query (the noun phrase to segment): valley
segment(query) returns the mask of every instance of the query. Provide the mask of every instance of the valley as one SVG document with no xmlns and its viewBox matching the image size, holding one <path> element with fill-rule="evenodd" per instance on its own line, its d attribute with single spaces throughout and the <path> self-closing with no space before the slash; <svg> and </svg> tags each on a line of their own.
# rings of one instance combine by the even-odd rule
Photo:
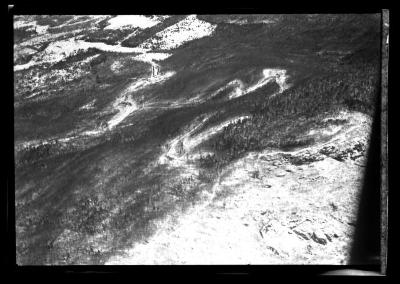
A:
<svg viewBox="0 0 400 284">
<path fill-rule="evenodd" d="M 375 106 L 380 88 L 380 14 L 305 15 L 233 15 L 75 16 L 14 16 L 14 117 L 15 193 L 17 260 L 18 265 L 126 264 L 348 264 Z"/>
</svg>

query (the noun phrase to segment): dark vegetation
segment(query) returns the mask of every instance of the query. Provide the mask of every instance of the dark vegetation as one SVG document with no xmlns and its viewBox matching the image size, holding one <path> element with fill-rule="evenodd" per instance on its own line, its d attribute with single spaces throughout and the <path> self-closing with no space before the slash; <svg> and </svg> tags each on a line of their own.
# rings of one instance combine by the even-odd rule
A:
<svg viewBox="0 0 400 284">
<path fill-rule="evenodd" d="M 24 40 L 25 40 L 30 37 L 37 34 L 36 31 L 37 30 L 32 29 L 29 27 L 20 27 L 22 28 L 14 29 L 14 43 L 18 44 L 19 43 Z"/>
<path fill-rule="evenodd" d="M 251 118 L 228 126 L 217 136 L 207 143 L 216 154 L 206 158 L 205 162 L 210 168 L 210 159 L 217 168 L 224 165 L 250 151 L 260 150 L 269 147 L 279 148 L 286 150 L 312 144 L 314 140 L 307 138 L 301 138 L 299 129 L 317 117 L 343 109 L 362 112 L 372 116 L 374 110 L 375 100 L 380 89 L 379 76 L 379 70 L 377 66 L 365 65 L 356 69 L 344 70 L 340 73 L 327 75 L 313 78 L 300 85 L 294 87 L 266 101 L 253 106 Z"/>
<path fill-rule="evenodd" d="M 19 64 L 25 64 L 29 62 L 32 58 L 34 54 L 32 53 L 33 54 L 28 54 L 22 55 L 15 59 L 14 64 L 18 65 Z"/>
<path fill-rule="evenodd" d="M 204 189 L 192 179 L 179 177 L 179 169 L 171 170 L 162 165 L 150 168 L 149 163 L 157 159 L 164 143 L 180 133 L 195 120 L 213 114 L 212 118 L 194 134 L 239 115 L 249 115 L 249 118 L 228 126 L 222 132 L 200 146 L 213 152 L 197 161 L 201 166 L 199 179 L 204 184 L 210 183 L 225 166 L 246 153 L 271 147 L 286 150 L 303 147 L 314 142 L 301 136 L 329 113 L 345 109 L 360 111 L 371 115 L 374 110 L 374 101 L 379 89 L 379 18 L 374 15 L 335 15 L 309 16 L 301 15 L 279 16 L 272 25 L 252 24 L 243 26 L 227 24 L 223 15 L 217 16 L 199 16 L 220 23 L 214 35 L 190 42 L 176 49 L 171 57 L 161 63 L 163 70 L 175 70 L 177 74 L 163 84 L 135 94 L 153 102 L 164 102 L 192 98 L 200 94 L 207 96 L 234 79 L 241 79 L 245 84 L 256 83 L 263 68 L 281 68 L 287 70 L 293 87 L 273 97 L 279 86 L 273 82 L 247 95 L 227 101 L 223 91 L 212 100 L 174 109 L 148 109 L 129 116 L 125 121 L 134 125 L 113 131 L 99 138 L 79 141 L 66 145 L 59 143 L 29 148 L 17 155 L 21 163 L 16 170 L 16 199 L 17 261 L 22 264 L 62 263 L 67 264 L 87 263 L 92 264 L 102 263 L 119 249 L 130 246 L 133 241 L 142 240 L 152 233 L 151 221 L 163 216 L 168 212 L 196 200 L 197 193 Z M 40 75 L 50 71 L 39 68 L 16 73 L 15 141 L 60 137 L 75 129 L 91 129 L 107 116 L 107 107 L 132 79 L 148 74 L 150 66 L 141 62 L 133 62 L 123 55 L 102 53 L 86 67 L 89 73 L 68 83 L 46 84 L 38 98 L 22 100 L 34 90 L 20 87 L 37 71 Z M 181 16 L 173 16 L 165 22 L 143 31 L 124 42 L 124 46 L 136 46 L 168 25 L 179 21 Z M 55 66 L 62 69 L 84 58 L 82 53 Z M 56 20 L 44 16 L 40 21 L 55 27 L 67 19 Z M 118 73 L 111 72 L 110 65 L 120 59 L 125 67 Z M 98 241 L 102 249 L 94 248 L 89 239 L 99 234 L 103 236 Z M 87 111 L 77 110 L 96 98 L 95 108 Z"/>
<path fill-rule="evenodd" d="M 83 35 L 83 36 L 89 31 L 92 29 L 88 29 L 88 25 L 92 25 L 94 20 L 93 20 L 90 15 L 85 17 L 81 17 L 74 19 L 68 19 L 68 23 L 65 25 L 50 25 L 47 31 L 54 34 L 59 33 L 63 33 L 70 32 L 79 35 Z M 81 29 L 84 31 L 79 31 Z"/>
<path fill-rule="evenodd" d="M 91 56 L 98 54 L 100 54 L 98 50 L 94 48 L 90 48 L 87 50 L 79 49 L 76 54 L 75 54 L 64 59 L 52 65 L 52 68 L 58 69 L 62 70 L 68 68 L 68 66 L 74 63 L 78 63 L 86 59 Z M 90 67 L 93 67 L 105 61 L 107 56 L 105 54 L 101 54 L 99 57 L 101 58 L 95 58 L 95 60 L 90 62 Z"/>
<path fill-rule="evenodd" d="M 140 29 L 136 28 L 128 28 L 130 29 L 116 30 L 107 30 L 99 29 L 87 32 L 80 36 L 80 39 L 89 42 L 103 42 L 107 44 L 113 45 L 118 44 L 121 40 L 122 39 L 138 30 Z"/>
<path fill-rule="evenodd" d="M 45 139 L 50 137 L 59 136 L 77 128 L 80 124 L 89 129 L 97 125 L 99 119 L 105 118 L 104 108 L 114 99 L 114 95 L 122 90 L 129 82 L 130 78 L 139 77 L 148 72 L 148 64 L 141 62 L 131 60 L 129 56 L 119 55 L 108 53 L 103 53 L 87 65 L 78 67 L 82 70 L 89 72 L 82 76 L 78 77 L 67 83 L 59 83 L 60 77 L 54 76 L 55 83 L 52 83 L 53 78 L 49 78 L 43 88 L 35 91 L 42 92 L 30 100 L 16 99 L 16 102 L 24 102 L 15 109 L 15 139 Z M 52 70 L 62 70 L 71 67 L 75 63 L 84 58 L 94 55 L 98 51 L 89 49 L 87 52 L 78 54 L 56 64 Z M 15 74 L 15 81 L 23 80 L 28 82 L 35 73 L 28 70 Z M 110 66 L 116 60 L 121 60 L 126 67 L 122 71 L 117 74 L 110 70 Z M 16 87 L 16 91 L 23 96 L 32 93 L 31 85 L 28 83 L 25 90 L 22 84 Z M 78 110 L 80 107 L 96 99 L 95 109 L 83 112 Z M 39 74 L 45 74 L 50 71 L 41 69 Z"/>
<path fill-rule="evenodd" d="M 56 17 L 48 15 L 43 15 L 41 16 L 36 16 L 36 20 L 38 25 L 44 25 L 44 26 L 48 25 L 49 27 L 53 27 L 58 26 L 65 23 L 73 18 L 73 16 L 69 15 L 59 15 Z"/>
<path fill-rule="evenodd" d="M 343 44 L 350 52 L 344 56 L 339 52 L 320 52 L 320 54 L 329 54 L 337 59 L 328 58 L 325 62 L 327 70 L 318 76 L 316 75 L 298 84 L 279 95 L 263 101 L 254 96 L 254 102 L 251 112 L 251 118 L 228 126 L 221 133 L 206 143 L 215 153 L 202 158 L 200 162 L 203 166 L 219 168 L 225 165 L 249 151 L 261 150 L 267 147 L 274 147 L 287 150 L 312 144 L 313 140 L 309 138 L 301 138 L 301 128 L 322 115 L 342 109 L 357 111 L 372 115 L 374 111 L 375 100 L 380 89 L 379 72 L 379 27 L 376 19 L 370 19 L 371 22 L 363 23 L 362 29 L 348 24 L 361 25 L 360 17 L 349 17 L 348 22 L 339 17 L 333 16 L 330 20 L 333 24 L 326 26 L 325 18 L 312 20 L 312 24 L 303 16 L 284 19 L 281 25 L 277 25 L 271 29 L 271 33 L 275 33 L 275 29 L 280 31 L 279 35 L 285 35 L 284 41 L 285 45 L 293 40 L 306 41 L 312 34 L 315 44 L 315 38 L 328 30 L 328 41 Z M 334 48 L 325 42 L 326 36 L 319 46 Z M 325 24 L 320 28 L 316 28 L 315 23 L 321 24 Z M 296 22 L 300 20 L 299 26 L 295 26 L 292 21 Z M 304 43 L 300 45 L 304 47 L 310 46 Z M 291 32 L 283 31 L 291 28 Z M 318 50 L 313 46 L 312 50 Z M 277 41 L 281 42 L 278 36 Z"/>
</svg>

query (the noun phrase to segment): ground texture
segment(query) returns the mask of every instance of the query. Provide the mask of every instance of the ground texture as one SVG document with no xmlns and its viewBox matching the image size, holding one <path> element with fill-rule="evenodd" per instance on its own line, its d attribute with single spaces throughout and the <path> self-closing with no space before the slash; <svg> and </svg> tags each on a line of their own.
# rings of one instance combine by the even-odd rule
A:
<svg viewBox="0 0 400 284">
<path fill-rule="evenodd" d="M 379 88 L 380 15 L 273 15 L 37 16 L 14 16 L 14 71 L 15 193 L 17 261 L 20 265 L 47 264 L 338 264 L 347 263 L 352 240 L 376 96 Z"/>
</svg>

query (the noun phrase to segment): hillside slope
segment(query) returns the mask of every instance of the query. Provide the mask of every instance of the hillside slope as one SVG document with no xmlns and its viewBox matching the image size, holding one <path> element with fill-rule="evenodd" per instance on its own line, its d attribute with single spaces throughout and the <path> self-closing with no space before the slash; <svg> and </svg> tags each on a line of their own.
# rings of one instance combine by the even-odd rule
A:
<svg viewBox="0 0 400 284">
<path fill-rule="evenodd" d="M 351 240 L 360 183 L 370 130 L 370 123 L 379 89 L 380 15 L 188 15 L 128 17 L 124 25 L 119 16 L 15 16 L 14 67 L 15 90 L 14 95 L 16 230 L 18 264 L 238 263 L 346 263 Z"/>
</svg>

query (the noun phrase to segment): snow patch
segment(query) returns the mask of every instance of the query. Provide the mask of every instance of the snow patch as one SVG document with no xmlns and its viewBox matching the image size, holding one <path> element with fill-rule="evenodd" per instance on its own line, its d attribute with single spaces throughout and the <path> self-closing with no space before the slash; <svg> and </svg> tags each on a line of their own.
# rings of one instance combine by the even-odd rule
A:
<svg viewBox="0 0 400 284">
<path fill-rule="evenodd" d="M 198 171 L 197 167 L 189 163 L 189 158 L 192 159 L 198 157 L 198 153 L 193 153 L 194 148 L 220 131 L 229 124 L 234 123 L 240 120 L 248 118 L 248 116 L 241 116 L 230 119 L 216 126 L 212 127 L 193 137 L 190 136 L 198 129 L 203 126 L 206 121 L 211 118 L 211 115 L 202 119 L 198 122 L 193 122 L 194 126 L 192 126 L 186 131 L 165 144 L 163 147 L 164 150 L 158 159 L 157 164 L 166 164 L 170 167 L 182 169 L 181 175 L 182 177 L 186 176 L 197 175 Z"/>
<path fill-rule="evenodd" d="M 46 34 L 49 27 L 47 24 L 46 26 L 35 24 L 35 28 L 36 32 L 40 35 L 41 34 Z"/>
<path fill-rule="evenodd" d="M 246 19 L 239 20 L 239 19 L 237 20 L 228 20 L 227 23 L 232 24 L 242 25 L 253 24 L 268 24 L 275 23 L 275 21 L 271 20 L 264 19 L 262 20 L 254 20 L 250 21 Z"/>
<path fill-rule="evenodd" d="M 94 130 L 89 130 L 82 133 L 82 135 L 89 136 L 96 136 L 103 133 L 105 131 L 101 129 L 96 129 Z"/>
<path fill-rule="evenodd" d="M 135 60 L 146 62 L 153 63 L 153 61 L 161 61 L 171 56 L 171 54 L 169 53 L 156 53 L 151 52 L 147 53 L 143 53 L 134 57 Z"/>
<path fill-rule="evenodd" d="M 139 47 L 144 48 L 148 48 L 152 49 L 157 48 L 167 50 L 176 48 L 189 41 L 211 35 L 217 26 L 198 19 L 196 15 L 190 15 L 183 20 L 159 32 L 153 37 L 143 42 Z"/>
<path fill-rule="evenodd" d="M 264 77 L 267 79 L 274 79 L 276 82 L 280 87 L 280 92 L 282 92 L 290 87 L 287 83 L 288 76 L 287 75 L 286 70 L 282 69 L 264 69 L 263 72 Z"/>
<path fill-rule="evenodd" d="M 33 30 L 38 34 L 45 34 L 47 31 L 49 27 L 48 25 L 40 25 L 36 22 L 38 21 L 20 20 L 16 20 L 18 21 L 14 21 L 14 26 L 13 24 L 14 29 L 18 29 L 25 28 L 29 31 L 33 31 Z"/>
<path fill-rule="evenodd" d="M 126 89 L 122 91 L 120 96 L 116 100 L 113 104 L 113 108 L 118 110 L 118 113 L 114 116 L 108 121 L 108 129 L 112 129 L 123 121 L 127 117 L 133 112 L 139 109 L 139 107 L 132 97 L 132 94 L 137 91 L 149 86 L 153 84 L 161 83 L 167 80 L 175 74 L 172 70 L 152 77 L 147 78 L 142 78 L 129 85 Z"/>
<path fill-rule="evenodd" d="M 339 125 L 337 126 L 330 126 L 323 130 L 322 133 L 325 135 L 333 135 L 339 132 L 339 131 L 344 127 Z"/>
<path fill-rule="evenodd" d="M 146 53 L 150 50 L 143 48 L 137 48 L 125 47 L 118 45 L 110 45 L 100 42 L 88 42 L 71 38 L 70 39 L 53 42 L 42 52 L 34 56 L 31 61 L 25 64 L 14 66 L 14 71 L 18 71 L 27 69 L 33 66 L 45 63 L 56 63 L 61 61 L 80 52 L 86 52 L 90 48 L 98 49 L 98 50 L 106 52 L 123 53 L 141 53 L 134 59 L 141 61 L 150 62 L 153 60 L 164 60 L 171 55 L 167 53 Z"/>
<path fill-rule="evenodd" d="M 20 71 L 23 70 L 28 69 L 33 66 L 37 65 L 37 62 L 31 61 L 29 61 L 29 62 L 25 64 L 15 65 L 14 68 L 14 72 Z"/>
<path fill-rule="evenodd" d="M 120 123 L 128 116 L 134 111 L 138 109 L 138 107 L 134 100 L 133 100 L 131 96 L 127 96 L 127 97 L 118 98 L 113 105 L 119 112 L 113 117 L 109 120 L 108 124 L 108 128 L 111 129 L 113 128 Z"/>
<path fill-rule="evenodd" d="M 188 130 L 181 134 L 164 144 L 162 148 L 164 149 L 163 153 L 160 156 L 157 163 L 162 164 L 168 164 L 173 167 L 183 167 L 188 169 L 185 159 L 181 157 L 183 153 L 180 152 L 183 150 L 184 145 L 183 141 L 187 141 L 191 134 L 193 133 L 205 123 L 211 116 L 207 116 L 199 122 L 195 121 L 189 128 Z"/>
<path fill-rule="evenodd" d="M 124 65 L 120 62 L 122 61 L 117 60 L 115 61 L 111 64 L 110 68 L 112 72 L 117 73 L 120 71 L 123 66 Z"/>
<path fill-rule="evenodd" d="M 94 108 L 94 104 L 96 100 L 94 100 L 89 103 L 79 108 L 81 110 L 87 110 L 92 109 Z"/>
<path fill-rule="evenodd" d="M 286 70 L 280 69 L 264 69 L 262 73 L 263 73 L 263 78 L 253 85 L 249 86 L 244 92 L 244 94 L 246 94 L 254 91 L 264 86 L 268 83 L 274 80 L 279 86 L 280 88 L 279 93 L 283 92 L 283 91 L 289 87 L 286 83 L 287 79 Z"/>
<path fill-rule="evenodd" d="M 210 98 L 215 96 L 219 93 L 225 90 L 230 87 L 235 86 L 234 90 L 228 95 L 229 99 L 236 98 L 245 95 L 254 91 L 264 86 L 270 82 L 274 80 L 280 87 L 279 94 L 290 87 L 287 83 L 288 77 L 286 73 L 286 70 L 282 69 L 264 69 L 262 72 L 262 77 L 259 81 L 254 84 L 249 86 L 246 88 L 244 84 L 241 80 L 237 79 L 233 80 L 223 87 L 219 89 L 210 96 Z"/>
<path fill-rule="evenodd" d="M 64 41 L 58 41 L 50 44 L 46 49 L 46 54 L 48 54 L 49 60 L 54 61 L 59 61 L 60 59 L 56 57 L 61 57 L 65 55 L 69 56 L 75 53 L 79 50 L 85 51 L 90 48 L 94 48 L 103 51 L 107 52 L 126 53 L 138 53 L 145 52 L 145 50 L 141 48 L 132 48 L 115 45 L 116 46 L 106 44 L 102 42 L 88 42 L 72 38 Z"/>
<path fill-rule="evenodd" d="M 31 27 L 34 25 L 35 21 L 21 20 L 16 20 L 18 21 L 14 21 L 13 25 L 14 29 L 18 29 L 22 28 Z"/>
<path fill-rule="evenodd" d="M 122 93 L 122 95 L 126 94 L 127 93 L 131 93 L 137 91 L 146 87 L 153 84 L 160 83 L 168 79 L 177 73 L 173 71 L 169 71 L 164 73 L 160 73 L 156 76 L 143 78 L 139 79 L 128 86 Z"/>
<path fill-rule="evenodd" d="M 108 20 L 109 25 L 104 28 L 106 30 L 110 30 L 133 27 L 137 27 L 143 29 L 145 29 L 153 26 L 156 25 L 161 22 L 160 20 L 154 17 L 148 17 L 141 15 L 120 15 Z"/>
<path fill-rule="evenodd" d="M 34 56 L 30 62 L 26 64 L 14 66 L 14 71 L 18 71 L 29 68 L 33 66 L 45 63 L 56 63 L 61 61 L 80 52 L 86 52 L 89 48 L 93 48 L 97 49 L 101 51 L 109 52 L 122 53 L 142 53 L 148 51 L 141 48 L 134 48 L 124 47 L 116 45 L 117 46 L 108 45 L 104 43 L 100 42 L 87 42 L 70 38 L 70 39 L 52 42 L 44 51 Z"/>
</svg>

